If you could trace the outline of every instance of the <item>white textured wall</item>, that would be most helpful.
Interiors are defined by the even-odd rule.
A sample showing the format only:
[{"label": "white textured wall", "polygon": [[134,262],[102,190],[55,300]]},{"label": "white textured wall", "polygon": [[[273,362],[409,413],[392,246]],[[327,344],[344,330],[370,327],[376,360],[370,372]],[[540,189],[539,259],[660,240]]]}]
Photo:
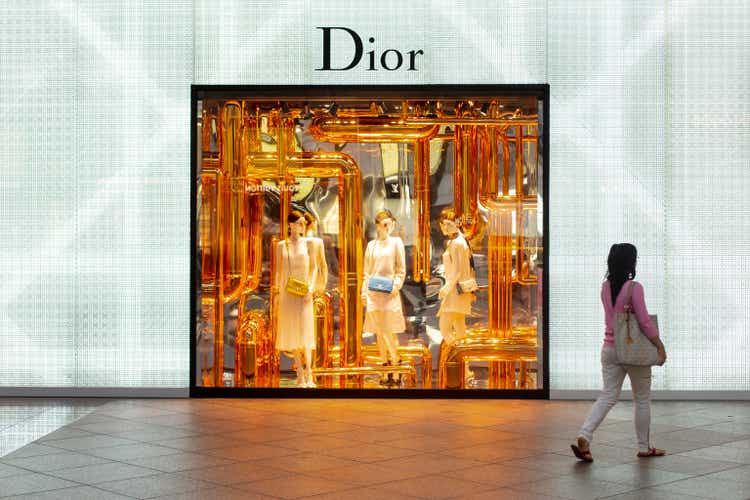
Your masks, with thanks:
[{"label": "white textured wall", "polygon": [[0,273],[3,283],[0,293],[0,386],[55,386],[184,387],[188,384],[189,248],[189,86],[193,77],[193,10],[191,1],[77,1],[18,1],[0,5],[0,127],[4,145],[0,150],[2,168],[0,204]]},{"label": "white textured wall", "polygon": [[[0,290],[0,386],[185,387],[189,379],[189,84],[310,84],[551,83],[550,320],[551,389],[595,389],[599,383],[597,354],[603,329],[598,291],[610,243],[630,240],[640,248],[639,272],[651,310],[659,315],[671,362],[655,376],[655,388],[671,390],[750,390],[750,306],[750,200],[750,28],[750,6],[746,2],[530,0],[483,2],[221,1],[193,0],[129,2],[62,1],[30,2],[15,0],[0,5],[0,128],[3,137],[0,206],[0,272],[4,286]],[[379,48],[424,49],[419,72],[366,71],[320,72],[320,26],[342,26],[376,38]]]}]

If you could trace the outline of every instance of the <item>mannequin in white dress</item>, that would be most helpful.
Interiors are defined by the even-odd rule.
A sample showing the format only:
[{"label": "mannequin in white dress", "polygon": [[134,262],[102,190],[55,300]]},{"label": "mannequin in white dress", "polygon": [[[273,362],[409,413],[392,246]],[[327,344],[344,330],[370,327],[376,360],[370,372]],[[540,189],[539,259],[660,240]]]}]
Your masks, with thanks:
[{"label": "mannequin in white dress", "polygon": [[[291,352],[297,368],[297,387],[315,387],[312,375],[312,352],[315,348],[313,307],[312,300],[312,293],[317,277],[316,259],[312,258],[313,252],[312,243],[303,237],[306,225],[304,214],[294,209],[288,215],[288,239],[278,242],[275,254],[275,263],[276,283],[278,284],[277,349],[286,354]],[[286,289],[287,282],[291,276],[308,284],[308,293],[302,297],[289,293]]]},{"label": "mannequin in white dress", "polygon": [[439,326],[443,339],[448,343],[463,338],[466,333],[465,318],[471,311],[471,304],[475,296],[471,293],[459,293],[456,284],[474,277],[471,264],[471,250],[467,241],[462,234],[453,209],[447,208],[442,211],[438,219],[441,231],[447,240],[446,249],[442,256],[446,283],[440,288],[439,295],[441,305],[438,312],[439,320]]},{"label": "mannequin in white dress", "polygon": [[318,223],[314,216],[306,212],[304,216],[306,223],[305,238],[311,242],[312,254],[317,270],[316,279],[314,284],[313,291],[322,291],[327,288],[328,276],[328,270],[325,255],[325,249],[323,239],[317,236],[318,228]]},{"label": "mannequin in white dress", "polygon": [[[369,332],[375,332],[381,358],[387,364],[399,364],[398,348],[399,344],[397,334],[405,331],[405,322],[403,314],[400,293],[405,277],[405,248],[401,238],[389,236],[394,227],[395,219],[388,210],[380,210],[375,217],[377,237],[369,242],[366,248],[364,259],[364,273],[361,296],[366,312],[363,330]],[[393,280],[393,286],[390,294],[368,289],[369,280],[373,275]]]}]

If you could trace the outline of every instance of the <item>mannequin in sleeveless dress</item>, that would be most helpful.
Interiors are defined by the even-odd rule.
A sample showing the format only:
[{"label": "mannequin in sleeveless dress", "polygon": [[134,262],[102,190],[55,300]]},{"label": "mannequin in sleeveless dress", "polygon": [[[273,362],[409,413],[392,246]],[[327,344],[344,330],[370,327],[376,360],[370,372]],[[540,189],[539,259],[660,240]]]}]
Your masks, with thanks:
[{"label": "mannequin in sleeveless dress", "polygon": [[[290,352],[296,363],[297,387],[315,387],[312,375],[312,352],[315,348],[312,294],[318,271],[312,243],[304,236],[306,222],[303,213],[293,209],[288,216],[288,239],[278,242],[275,254],[275,281],[278,287],[277,349],[288,356]],[[289,278],[295,278],[308,284],[308,293],[302,297],[290,293],[285,289]]]}]

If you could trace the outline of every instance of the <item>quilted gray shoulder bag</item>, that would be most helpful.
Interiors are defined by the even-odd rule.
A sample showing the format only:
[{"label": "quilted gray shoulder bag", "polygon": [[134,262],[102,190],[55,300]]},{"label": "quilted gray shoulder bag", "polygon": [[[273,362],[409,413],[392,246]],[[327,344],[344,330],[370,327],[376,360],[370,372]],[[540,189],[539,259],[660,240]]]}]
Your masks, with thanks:
[{"label": "quilted gray shoulder bag", "polygon": [[[641,366],[652,366],[658,364],[658,350],[641,330],[631,304],[631,295],[634,284],[631,282],[627,292],[624,312],[615,314],[614,337],[616,354],[619,364]],[[651,320],[658,331],[657,315],[650,315]]]}]

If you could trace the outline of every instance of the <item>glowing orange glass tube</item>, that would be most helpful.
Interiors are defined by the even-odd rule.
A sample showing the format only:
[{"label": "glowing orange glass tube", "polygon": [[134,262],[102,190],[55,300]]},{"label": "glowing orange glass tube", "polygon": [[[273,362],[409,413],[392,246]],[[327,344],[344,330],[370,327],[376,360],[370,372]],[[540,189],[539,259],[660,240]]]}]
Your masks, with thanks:
[{"label": "glowing orange glass tube", "polygon": [[464,388],[466,364],[467,360],[489,362],[491,367],[495,362],[501,364],[496,364],[490,382],[497,387],[505,381],[506,385],[501,388],[512,388],[508,380],[510,376],[506,363],[522,363],[535,362],[537,358],[537,343],[535,338],[511,339],[465,337],[454,342],[446,347],[441,354],[441,360],[438,373],[438,385],[440,389],[451,388]]},{"label": "glowing orange glass tube", "polygon": [[477,143],[477,128],[472,126],[455,126],[454,161],[454,207],[457,217],[461,219],[462,231],[470,240],[475,234],[478,222]]},{"label": "glowing orange glass tube", "polygon": [[[429,140],[437,136],[440,125],[432,124],[409,124],[402,118],[375,116],[368,116],[362,111],[340,117],[320,116],[313,119],[310,128],[311,135],[319,141],[338,143],[343,142],[372,143],[395,143],[414,142],[414,179],[416,211],[416,225],[413,260],[413,280],[417,282],[430,280],[430,243],[429,239],[430,229],[430,196],[429,185],[430,175]],[[347,112],[341,112],[342,116]]]},{"label": "glowing orange glass tube", "polygon": [[414,189],[416,217],[415,222],[413,262],[413,281],[418,282],[427,282],[430,278],[430,159],[429,140],[425,139],[416,142],[414,148]]},{"label": "glowing orange glass tube", "polygon": [[439,125],[429,124],[411,124],[400,118],[375,116],[354,116],[350,117],[318,116],[313,119],[309,128],[310,134],[318,141],[337,143],[349,142],[368,143],[413,143],[419,140],[429,139],[435,136],[439,130]]},{"label": "glowing orange glass tube", "polygon": [[[316,291],[313,296],[313,306],[315,339],[316,339],[315,345],[314,368],[332,368],[333,364],[331,351],[333,346],[334,339],[333,320],[333,306],[331,294],[325,291]],[[332,377],[324,375],[318,383],[324,387],[332,387]]]}]

